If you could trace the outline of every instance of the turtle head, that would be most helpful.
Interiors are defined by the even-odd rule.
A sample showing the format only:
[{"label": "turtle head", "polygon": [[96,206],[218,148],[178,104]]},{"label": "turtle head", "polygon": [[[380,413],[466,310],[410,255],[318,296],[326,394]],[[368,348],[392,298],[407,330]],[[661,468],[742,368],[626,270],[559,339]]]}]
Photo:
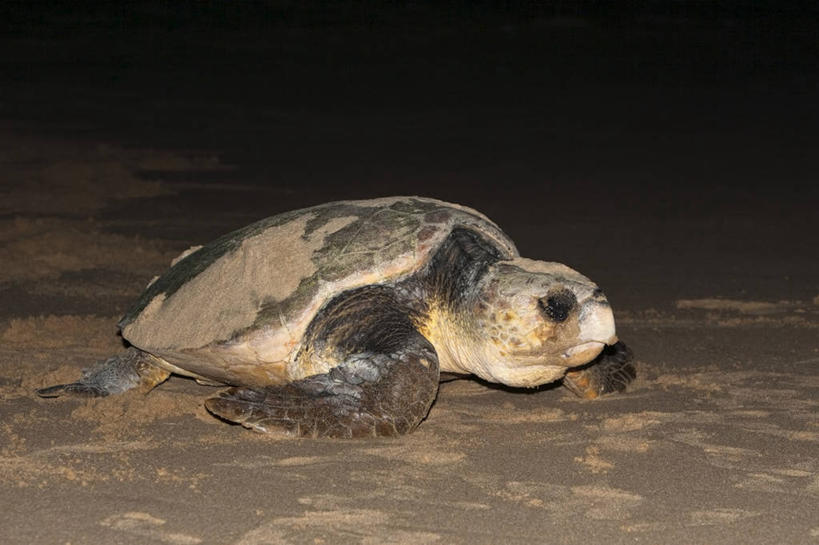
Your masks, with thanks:
[{"label": "turtle head", "polygon": [[492,264],[481,281],[480,294],[476,302],[473,315],[477,321],[479,364],[472,371],[485,379],[513,386],[535,386],[560,379],[567,369],[590,362],[608,345],[614,344],[617,340],[612,310],[602,291],[591,280],[563,264],[517,258]]}]

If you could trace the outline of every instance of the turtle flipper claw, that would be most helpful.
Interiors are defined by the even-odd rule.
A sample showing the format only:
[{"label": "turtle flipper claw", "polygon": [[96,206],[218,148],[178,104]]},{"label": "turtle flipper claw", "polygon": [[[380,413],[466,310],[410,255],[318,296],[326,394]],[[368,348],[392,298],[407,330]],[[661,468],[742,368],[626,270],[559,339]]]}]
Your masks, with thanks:
[{"label": "turtle flipper claw", "polygon": [[616,344],[606,347],[600,356],[584,367],[567,372],[563,379],[563,385],[579,397],[590,399],[611,393],[624,391],[630,382],[636,378],[636,369],[632,363],[633,353],[623,342],[617,342]]}]

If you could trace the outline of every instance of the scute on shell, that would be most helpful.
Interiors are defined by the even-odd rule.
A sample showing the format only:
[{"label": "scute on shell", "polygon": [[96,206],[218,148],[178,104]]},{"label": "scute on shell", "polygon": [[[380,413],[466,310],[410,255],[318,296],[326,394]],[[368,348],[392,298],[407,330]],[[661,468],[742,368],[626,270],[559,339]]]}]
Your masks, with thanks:
[{"label": "scute on shell", "polygon": [[227,234],[175,261],[170,269],[149,286],[119,323],[124,337],[135,346],[165,360],[172,371],[195,376],[218,377],[228,383],[259,385],[282,383],[327,370],[297,368],[292,358],[310,321],[322,305],[341,292],[363,286],[397,282],[413,274],[424,265],[454,227],[473,228],[497,246],[503,256],[512,258],[518,255],[514,244],[495,224],[475,210],[437,200],[415,197],[393,197],[372,200],[335,202],[273,216]]}]

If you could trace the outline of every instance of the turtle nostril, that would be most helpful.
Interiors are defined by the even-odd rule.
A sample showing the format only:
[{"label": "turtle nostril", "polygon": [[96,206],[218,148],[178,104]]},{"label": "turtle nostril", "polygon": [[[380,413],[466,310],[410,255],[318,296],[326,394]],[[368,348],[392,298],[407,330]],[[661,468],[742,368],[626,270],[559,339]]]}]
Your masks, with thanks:
[{"label": "turtle nostril", "polygon": [[604,294],[602,289],[598,287],[593,291],[592,296],[592,297],[597,298],[602,297]]},{"label": "turtle nostril", "polygon": [[576,304],[577,301],[575,296],[570,290],[560,290],[549,294],[545,297],[538,300],[538,305],[541,311],[551,320],[559,323],[565,321]]}]

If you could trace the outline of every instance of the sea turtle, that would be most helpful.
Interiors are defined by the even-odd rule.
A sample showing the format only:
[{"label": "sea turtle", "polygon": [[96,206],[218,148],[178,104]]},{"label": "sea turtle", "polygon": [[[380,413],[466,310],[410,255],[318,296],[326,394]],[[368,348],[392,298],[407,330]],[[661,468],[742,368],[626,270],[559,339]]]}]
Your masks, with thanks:
[{"label": "sea turtle", "polygon": [[473,374],[487,381],[515,387],[533,387],[559,380],[577,395],[589,398],[622,389],[636,376],[626,347],[617,340],[612,310],[602,291],[589,279],[565,265],[521,258],[512,242],[487,216],[464,206],[421,197],[394,197],[369,200],[334,202],[272,216],[182,253],[162,276],[155,278],[117,325],[130,348],[83,373],[78,382],[38,389],[39,396],[54,397],[63,394],[103,396],[138,387],[148,391],[175,372],[205,383],[233,386],[205,403],[208,410],[219,417],[262,432],[280,428],[296,435],[342,437],[397,435],[412,431],[426,416],[436,396],[441,373]]}]

